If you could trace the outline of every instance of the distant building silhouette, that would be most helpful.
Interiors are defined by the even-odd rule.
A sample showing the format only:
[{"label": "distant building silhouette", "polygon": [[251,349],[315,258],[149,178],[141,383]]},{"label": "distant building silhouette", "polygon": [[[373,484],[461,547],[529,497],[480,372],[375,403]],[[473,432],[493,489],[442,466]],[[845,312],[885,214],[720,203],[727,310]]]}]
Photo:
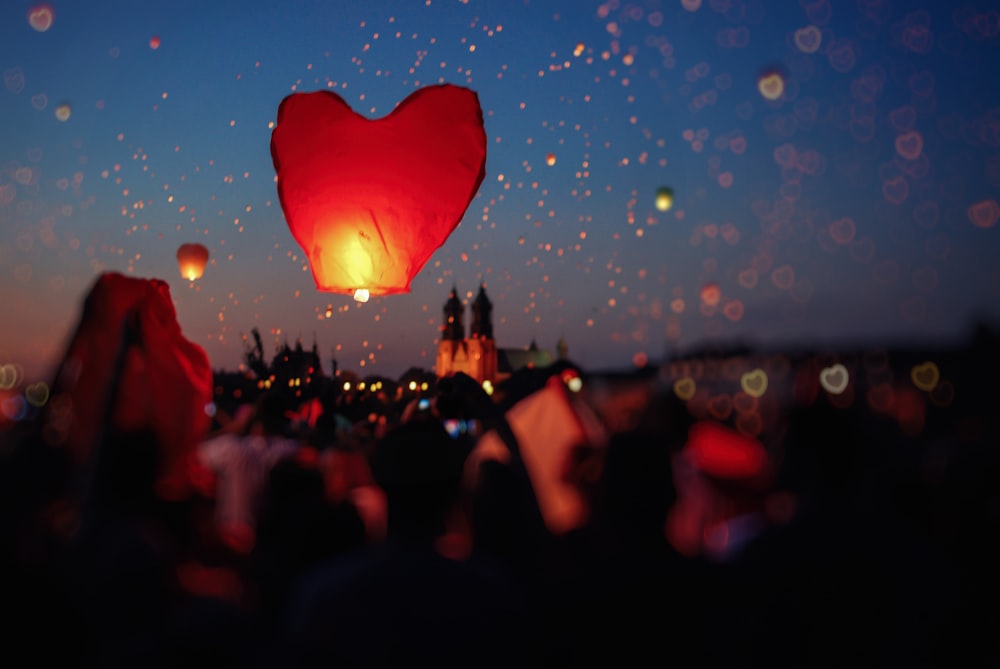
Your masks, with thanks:
[{"label": "distant building silhouette", "polygon": [[[481,383],[488,380],[493,383],[501,382],[519,369],[526,367],[547,367],[556,360],[551,353],[540,349],[534,339],[527,348],[497,348],[492,321],[493,305],[486,293],[485,286],[481,284],[477,295],[471,305],[472,319],[467,337],[464,325],[465,308],[457,293],[457,288],[453,287],[443,309],[443,321],[435,366],[437,377],[444,377],[461,371]],[[561,338],[557,346],[559,359],[566,359],[568,350],[565,340]]]},{"label": "distant building silhouette", "polygon": [[315,341],[310,351],[304,350],[300,338],[294,348],[289,346],[287,341],[278,349],[271,363],[271,383],[296,389],[310,386],[317,379],[323,376],[323,372],[320,358]]},{"label": "distant building silhouette", "polygon": [[457,290],[454,286],[444,307],[444,319],[441,338],[438,345],[436,369],[439,378],[458,372],[464,372],[481,383],[486,380],[493,382],[497,381],[497,351],[494,339],[491,318],[492,305],[485,293],[484,287],[480,286],[479,294],[473,304],[473,320],[470,336],[466,337],[464,325],[464,306],[457,295]]},{"label": "distant building silhouette", "polygon": [[252,332],[254,345],[245,351],[244,358],[246,364],[256,377],[258,389],[288,389],[295,397],[312,396],[316,393],[316,384],[325,377],[315,339],[310,350],[304,350],[300,338],[294,347],[290,346],[286,340],[276,351],[269,365],[264,359],[263,346],[258,329],[254,328]]}]

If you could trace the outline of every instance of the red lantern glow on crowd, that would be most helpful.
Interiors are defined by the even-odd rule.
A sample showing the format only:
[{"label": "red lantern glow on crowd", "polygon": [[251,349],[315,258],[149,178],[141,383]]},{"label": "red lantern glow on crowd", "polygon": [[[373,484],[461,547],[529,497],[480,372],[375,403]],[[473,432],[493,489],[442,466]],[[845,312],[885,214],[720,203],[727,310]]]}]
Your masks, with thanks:
[{"label": "red lantern glow on crowd", "polygon": [[281,102],[270,144],[281,206],[293,236],[307,254],[317,289],[363,297],[409,292],[412,279],[457,226],[485,176],[486,138],[478,95],[469,89],[448,84],[424,87],[409,96],[386,116],[372,121],[359,115],[338,95],[329,91],[290,94]]},{"label": "red lantern glow on crowd", "polygon": [[180,274],[189,281],[193,281],[203,276],[204,270],[209,258],[209,251],[204,245],[197,243],[187,243],[181,245],[177,251],[177,257]]}]

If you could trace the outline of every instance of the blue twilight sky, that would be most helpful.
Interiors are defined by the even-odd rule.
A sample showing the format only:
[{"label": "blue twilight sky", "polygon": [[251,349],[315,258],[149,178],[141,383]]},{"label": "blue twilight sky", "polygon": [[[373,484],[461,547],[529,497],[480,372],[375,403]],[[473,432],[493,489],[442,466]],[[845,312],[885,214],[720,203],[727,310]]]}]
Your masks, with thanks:
[{"label": "blue twilight sky", "polygon": [[[185,335],[206,349],[215,368],[236,369],[251,329],[258,326],[268,346],[316,339],[326,367],[335,354],[341,369],[396,376],[412,365],[432,368],[443,305],[452,286],[470,299],[483,281],[493,302],[498,345],[554,347],[564,336],[572,359],[587,368],[622,368],[715,339],[764,345],[918,341],[965,336],[975,319],[1000,315],[1000,14],[994,0],[444,0],[287,2],[54,0],[50,3],[6,2],[0,10],[0,364],[21,364],[29,378],[55,364],[79,315],[80,301],[99,272],[111,270],[168,280]],[[441,81],[470,87],[479,94],[489,141],[485,180],[460,225],[413,282],[412,293],[356,303],[348,296],[319,293],[278,203],[268,143],[280,100],[295,91],[332,90],[370,119],[383,116],[414,90]],[[205,275],[192,283],[180,277],[174,253],[185,242],[201,242],[212,252]],[[673,208],[658,210],[655,192],[663,186],[674,190]]]}]

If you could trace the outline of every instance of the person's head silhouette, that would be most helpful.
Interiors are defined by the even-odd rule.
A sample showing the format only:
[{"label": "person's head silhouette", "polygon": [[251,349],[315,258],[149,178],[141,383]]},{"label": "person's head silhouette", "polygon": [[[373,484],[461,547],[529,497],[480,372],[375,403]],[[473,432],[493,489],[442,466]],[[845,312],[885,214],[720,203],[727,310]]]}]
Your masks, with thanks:
[{"label": "person's head silhouette", "polygon": [[376,443],[371,462],[373,476],[378,484],[385,491],[387,503],[388,538],[410,540],[432,540],[444,531],[446,517],[456,500],[459,490],[464,458],[463,450],[438,421],[416,420],[399,424]]}]

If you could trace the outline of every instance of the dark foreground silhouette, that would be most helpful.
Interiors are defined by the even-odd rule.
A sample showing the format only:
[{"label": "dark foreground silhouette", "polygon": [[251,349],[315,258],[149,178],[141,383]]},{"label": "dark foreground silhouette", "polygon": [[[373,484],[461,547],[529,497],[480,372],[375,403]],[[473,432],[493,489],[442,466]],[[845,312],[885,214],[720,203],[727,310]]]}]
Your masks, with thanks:
[{"label": "dark foreground silhouette", "polygon": [[[997,666],[998,552],[997,340],[994,336],[958,352],[880,352],[892,379],[886,387],[864,375],[866,354],[841,355],[856,371],[849,399],[819,387],[817,378],[830,356],[785,357],[773,366],[770,392],[786,399],[777,407],[739,390],[739,380],[705,371],[726,368],[724,355],[676,361],[653,375],[606,379],[572,370],[587,384],[646,389],[641,410],[615,413],[613,402],[595,408],[602,437],[566,441],[547,477],[538,471],[535,435],[584,435],[554,422],[554,411],[514,411],[526,402],[580,401],[560,386],[568,366],[534,371],[491,398],[467,376],[443,380],[426,410],[414,400],[371,419],[344,421],[333,402],[312,425],[295,418],[298,407],[286,397],[267,393],[231,423],[214,425],[195,451],[187,495],[165,497],[159,474],[168,445],[154,428],[122,430],[106,423],[90,457],[80,460],[51,438],[46,414],[5,430],[0,471],[0,580],[7,617],[5,652],[9,663],[86,666],[561,666],[634,665],[802,667],[883,666]],[[932,355],[951,391],[920,390],[907,377]],[[553,499],[575,500],[579,522],[553,530]],[[680,400],[674,382],[700,372],[702,394]],[[477,431],[448,433],[458,417]]]}]

